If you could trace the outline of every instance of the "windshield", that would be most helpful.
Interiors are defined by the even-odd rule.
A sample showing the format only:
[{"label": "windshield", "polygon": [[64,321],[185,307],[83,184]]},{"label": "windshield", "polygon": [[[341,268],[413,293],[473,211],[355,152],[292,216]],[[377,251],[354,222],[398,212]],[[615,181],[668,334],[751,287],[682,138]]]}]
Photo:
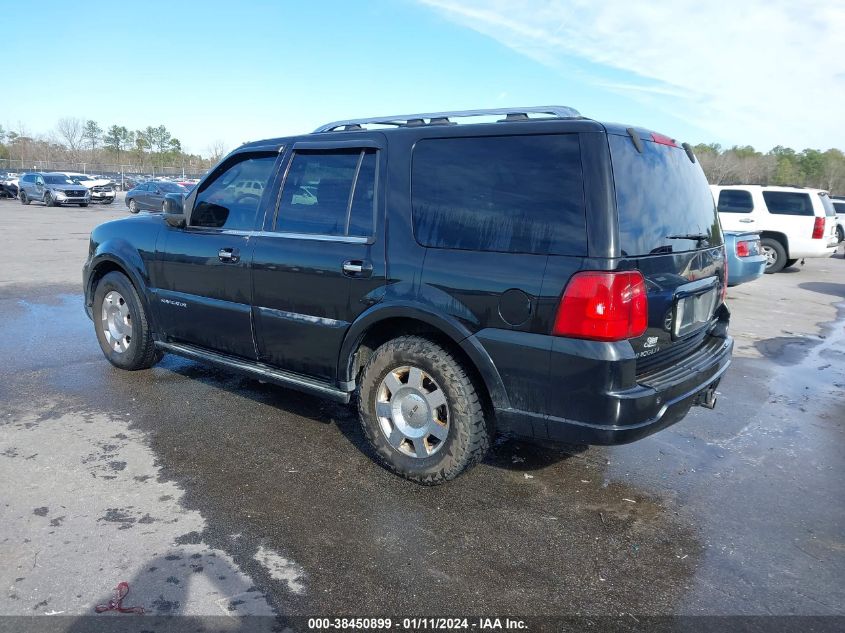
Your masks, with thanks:
[{"label": "windshield", "polygon": [[715,204],[705,176],[698,162],[693,163],[682,148],[642,140],[643,152],[639,152],[630,137],[610,134],[609,138],[616,191],[617,210],[621,251],[624,256],[635,256],[686,251],[722,245],[723,239]]},{"label": "windshield", "polygon": [[66,176],[62,175],[48,175],[50,174],[44,176],[45,183],[50,184],[73,184],[75,183]]}]

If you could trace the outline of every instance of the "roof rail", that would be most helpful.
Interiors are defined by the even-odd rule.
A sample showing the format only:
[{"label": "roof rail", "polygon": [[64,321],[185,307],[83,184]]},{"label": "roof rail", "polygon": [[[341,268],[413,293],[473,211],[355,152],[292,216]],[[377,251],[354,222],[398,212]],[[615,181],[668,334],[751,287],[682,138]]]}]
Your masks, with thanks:
[{"label": "roof rail", "polygon": [[534,106],[530,107],[516,107],[472,110],[409,114],[336,121],[318,127],[313,133],[329,132],[342,128],[346,130],[359,130],[367,124],[392,125],[398,127],[428,125],[436,125],[453,124],[452,118],[462,118],[484,116],[505,115],[505,121],[528,120],[528,114],[544,114],[554,118],[581,118],[580,113],[575,109],[565,106]]}]

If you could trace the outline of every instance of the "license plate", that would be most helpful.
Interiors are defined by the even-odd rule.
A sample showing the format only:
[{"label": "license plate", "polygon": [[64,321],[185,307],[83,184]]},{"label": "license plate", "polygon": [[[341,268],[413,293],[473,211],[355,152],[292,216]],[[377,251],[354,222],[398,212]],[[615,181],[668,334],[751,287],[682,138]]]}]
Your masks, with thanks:
[{"label": "license plate", "polygon": [[710,321],[718,299],[718,293],[716,287],[704,293],[681,298],[676,302],[673,330],[673,336],[678,339],[698,329]]}]

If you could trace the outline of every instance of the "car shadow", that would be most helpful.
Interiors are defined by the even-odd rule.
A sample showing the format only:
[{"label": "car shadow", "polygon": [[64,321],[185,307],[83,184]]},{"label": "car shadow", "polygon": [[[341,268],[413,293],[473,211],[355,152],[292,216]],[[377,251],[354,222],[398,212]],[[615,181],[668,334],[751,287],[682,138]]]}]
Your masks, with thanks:
[{"label": "car shadow", "polygon": [[845,283],[829,282],[805,282],[798,285],[801,289],[845,299]]}]

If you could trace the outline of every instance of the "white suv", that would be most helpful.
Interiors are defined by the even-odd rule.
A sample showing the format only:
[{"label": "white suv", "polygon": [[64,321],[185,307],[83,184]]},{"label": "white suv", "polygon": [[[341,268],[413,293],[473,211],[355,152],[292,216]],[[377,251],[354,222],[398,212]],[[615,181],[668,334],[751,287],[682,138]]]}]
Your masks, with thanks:
[{"label": "white suv", "polygon": [[830,257],[835,251],[838,244],[835,211],[828,192],[818,189],[772,186],[748,185],[736,185],[724,186],[710,185],[718,209],[722,228],[726,230],[751,230],[760,231],[763,251],[767,258],[766,273],[775,273],[801,259],[813,257]]}]

